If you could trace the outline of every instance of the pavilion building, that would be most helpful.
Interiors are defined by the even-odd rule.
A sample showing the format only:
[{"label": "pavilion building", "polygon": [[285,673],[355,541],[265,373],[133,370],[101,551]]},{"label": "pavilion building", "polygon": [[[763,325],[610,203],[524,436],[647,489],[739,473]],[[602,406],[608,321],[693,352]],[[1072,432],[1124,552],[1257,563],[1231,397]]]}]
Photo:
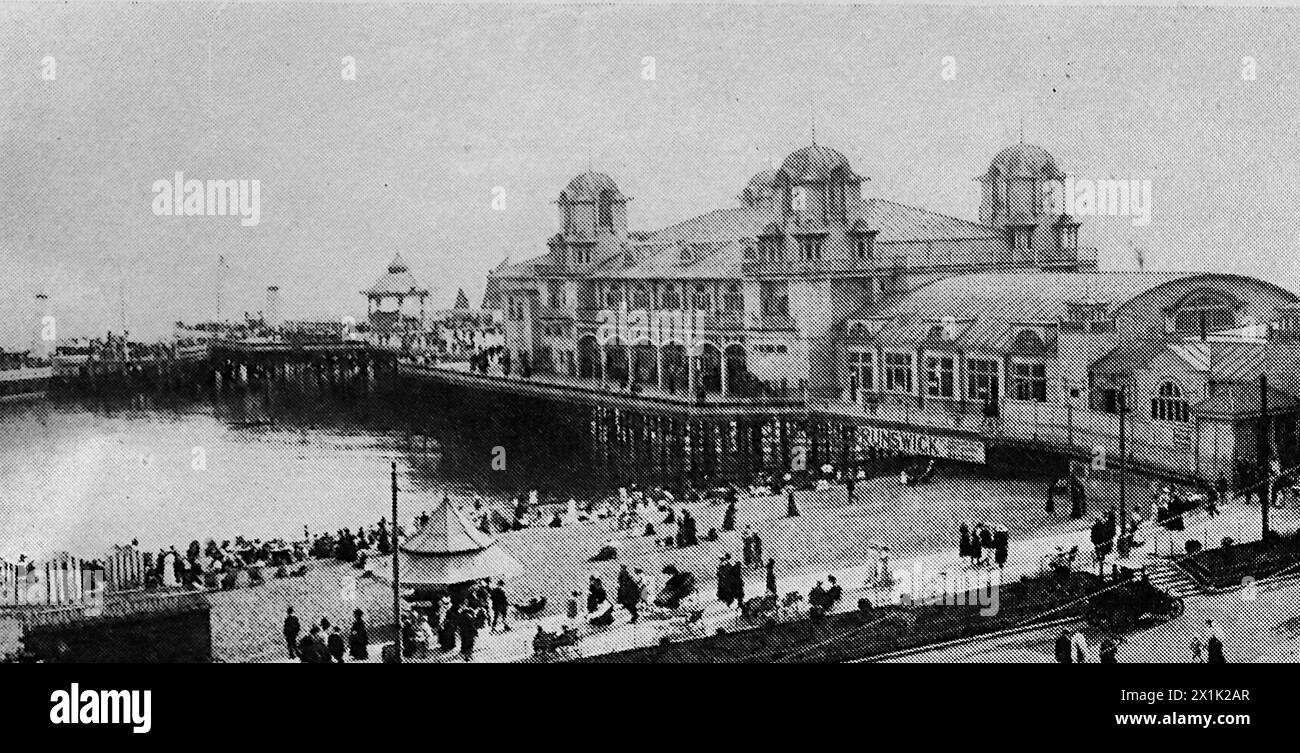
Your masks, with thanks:
[{"label": "pavilion building", "polygon": [[557,197],[561,231],[548,240],[546,254],[492,270],[488,281],[504,308],[504,346],[513,364],[529,363],[529,373],[637,387],[692,403],[792,399],[843,422],[1030,441],[1049,434],[1071,448],[1112,447],[1123,414],[1131,452],[1144,454],[1149,465],[1202,479],[1227,474],[1258,449],[1259,376],[1269,377],[1273,454],[1295,459],[1300,329],[1296,294],[1261,280],[1226,273],[1098,272],[1096,250],[1079,246],[1080,223],[1045,200],[1067,177],[1048,151],[1020,142],[999,152],[982,176],[978,222],[962,219],[863,194],[867,180],[840,151],[816,144],[796,150],[776,170],[760,172],[745,184],[737,203],[652,232],[628,231],[628,197],[607,174],[589,171],[574,178]]}]

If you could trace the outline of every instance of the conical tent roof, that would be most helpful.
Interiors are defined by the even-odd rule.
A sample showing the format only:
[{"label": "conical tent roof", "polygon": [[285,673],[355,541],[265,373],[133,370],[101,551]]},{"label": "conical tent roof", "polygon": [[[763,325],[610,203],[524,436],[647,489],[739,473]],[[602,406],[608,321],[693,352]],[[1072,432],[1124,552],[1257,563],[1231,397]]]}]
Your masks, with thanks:
[{"label": "conical tent roof", "polygon": [[444,498],[430,516],[429,522],[399,547],[399,578],[403,585],[414,586],[453,585],[488,578],[512,577],[522,572],[522,565],[490,535],[472,526],[454,507],[448,498]]}]

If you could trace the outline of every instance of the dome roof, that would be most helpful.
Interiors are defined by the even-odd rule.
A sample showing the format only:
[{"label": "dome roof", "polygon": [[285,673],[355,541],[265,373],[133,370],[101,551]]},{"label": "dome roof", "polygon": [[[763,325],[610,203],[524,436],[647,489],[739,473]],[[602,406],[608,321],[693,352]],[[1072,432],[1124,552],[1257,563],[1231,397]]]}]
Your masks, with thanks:
[{"label": "dome roof", "polygon": [[777,175],[793,183],[822,182],[832,181],[843,182],[859,182],[863,179],[854,172],[847,159],[843,154],[831,148],[814,144],[797,150],[785,158]]},{"label": "dome roof", "polygon": [[615,181],[606,174],[589,170],[575,177],[561,193],[561,199],[569,201],[595,201],[602,192],[611,192],[617,200],[624,198]]},{"label": "dome roof", "polygon": [[410,295],[415,296],[428,294],[428,290],[422,287],[411,273],[405,261],[397,254],[390,263],[385,274],[381,275],[369,289],[361,292],[368,296],[379,296]]},{"label": "dome roof", "polygon": [[1004,149],[995,156],[989,168],[988,175],[996,174],[1002,176],[1039,178],[1044,177],[1065,178],[1053,156],[1045,149],[1037,145],[1020,142]]},{"label": "dome roof", "polygon": [[777,171],[772,169],[766,169],[754,175],[748,182],[740,196],[741,200],[747,205],[753,205],[774,197],[776,193],[776,187]]}]

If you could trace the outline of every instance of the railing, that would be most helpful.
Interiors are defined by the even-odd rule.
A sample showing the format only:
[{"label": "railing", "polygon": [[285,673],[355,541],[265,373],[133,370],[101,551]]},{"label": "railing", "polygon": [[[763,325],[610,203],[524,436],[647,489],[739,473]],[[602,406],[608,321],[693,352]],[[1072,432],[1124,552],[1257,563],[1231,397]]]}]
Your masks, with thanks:
[{"label": "railing", "polygon": [[751,329],[786,331],[793,331],[797,328],[793,317],[787,314],[750,314],[747,326]]},{"label": "railing", "polygon": [[[844,398],[812,405],[835,413],[861,415],[889,423],[937,430],[967,432],[994,441],[1043,445],[1116,466],[1120,464],[1120,415],[1066,405],[1009,400],[997,403],[997,417],[986,416],[983,401],[925,398],[920,400],[914,395],[866,393],[856,403]],[[1194,423],[1154,421],[1131,412],[1125,421],[1124,463],[1185,477],[1216,478],[1221,474],[1232,477],[1231,447],[1203,447]]]}]

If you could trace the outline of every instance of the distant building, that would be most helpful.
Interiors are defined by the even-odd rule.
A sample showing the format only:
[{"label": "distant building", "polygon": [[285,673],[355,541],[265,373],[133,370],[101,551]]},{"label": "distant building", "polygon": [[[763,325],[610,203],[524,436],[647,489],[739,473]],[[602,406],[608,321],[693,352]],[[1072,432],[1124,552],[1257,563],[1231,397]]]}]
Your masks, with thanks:
[{"label": "distant building", "polygon": [[429,291],[417,282],[399,253],[393,258],[384,274],[379,277],[371,287],[361,293],[367,297],[368,305],[367,329],[370,341],[376,345],[411,350],[421,350],[430,347],[432,338],[426,308]]}]

